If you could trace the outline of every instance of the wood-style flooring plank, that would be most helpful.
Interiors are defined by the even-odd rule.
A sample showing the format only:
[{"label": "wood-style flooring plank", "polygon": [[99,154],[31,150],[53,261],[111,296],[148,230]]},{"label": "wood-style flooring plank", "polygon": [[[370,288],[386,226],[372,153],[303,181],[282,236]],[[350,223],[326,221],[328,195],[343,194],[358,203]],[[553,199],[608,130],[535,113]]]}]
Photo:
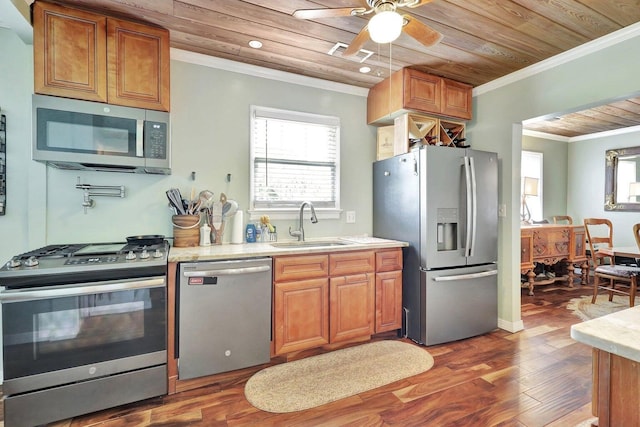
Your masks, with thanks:
[{"label": "wood-style flooring plank", "polygon": [[[540,286],[533,297],[527,295],[528,289],[522,289],[522,314],[525,330],[514,334],[501,330],[473,338],[425,348],[434,358],[434,367],[427,372],[309,410],[283,414],[268,413],[253,407],[244,397],[244,384],[251,375],[267,365],[245,369],[189,383],[188,388],[173,395],[155,398],[50,424],[54,427],[185,426],[233,427],[385,426],[438,426],[557,427],[572,426],[591,417],[591,347],[570,340],[570,327],[581,320],[565,308],[570,299],[591,294],[590,288],[582,285],[572,289],[559,286],[545,288]],[[328,348],[299,352],[274,359],[271,365],[324,353]],[[396,337],[387,335],[375,339]]]}]

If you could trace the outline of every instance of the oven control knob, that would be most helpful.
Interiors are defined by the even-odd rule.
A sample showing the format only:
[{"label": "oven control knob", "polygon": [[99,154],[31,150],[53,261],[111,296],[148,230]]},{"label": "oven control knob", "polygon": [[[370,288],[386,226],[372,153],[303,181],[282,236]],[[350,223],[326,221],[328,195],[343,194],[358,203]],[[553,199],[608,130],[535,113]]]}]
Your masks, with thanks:
[{"label": "oven control knob", "polygon": [[155,258],[158,258],[163,257],[164,254],[163,253],[160,249],[156,249],[153,254],[154,259]]},{"label": "oven control knob", "polygon": [[22,263],[19,259],[13,258],[11,260],[6,263],[7,268],[16,268],[21,266],[22,264]]},{"label": "oven control knob", "polygon": [[125,257],[126,260],[134,260],[136,259],[136,255],[133,251],[129,251]]},{"label": "oven control knob", "polygon": [[148,253],[147,249],[145,249],[141,252],[140,257],[142,259],[148,259],[150,256],[149,251]]},{"label": "oven control knob", "polygon": [[25,266],[30,267],[37,266],[39,263],[38,259],[36,257],[32,256],[28,258],[24,263]]}]

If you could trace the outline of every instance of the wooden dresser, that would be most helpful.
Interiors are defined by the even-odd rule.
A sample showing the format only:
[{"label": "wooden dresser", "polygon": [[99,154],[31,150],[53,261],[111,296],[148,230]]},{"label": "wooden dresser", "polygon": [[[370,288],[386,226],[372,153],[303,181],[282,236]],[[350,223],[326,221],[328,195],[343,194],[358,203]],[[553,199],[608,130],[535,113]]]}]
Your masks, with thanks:
[{"label": "wooden dresser", "polygon": [[[588,266],[585,252],[586,246],[586,233],[583,225],[545,224],[521,226],[521,274],[527,274],[528,279],[529,295],[533,295],[533,289],[536,283],[534,269],[536,263],[542,263],[546,265],[551,265],[561,262],[567,263],[568,277],[557,277],[552,280],[567,280],[569,287],[573,287],[574,273],[574,265],[579,264],[582,271],[582,284],[588,284]],[[549,283],[549,280],[541,283]]]}]

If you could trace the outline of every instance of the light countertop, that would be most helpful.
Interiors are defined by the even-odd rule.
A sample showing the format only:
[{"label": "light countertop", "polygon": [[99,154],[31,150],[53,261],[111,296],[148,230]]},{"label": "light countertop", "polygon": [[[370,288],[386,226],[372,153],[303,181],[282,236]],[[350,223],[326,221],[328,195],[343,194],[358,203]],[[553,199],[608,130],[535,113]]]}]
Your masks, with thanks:
[{"label": "light countertop", "polygon": [[276,247],[270,243],[284,243],[289,241],[259,243],[227,244],[215,245],[204,247],[199,246],[182,248],[171,247],[168,257],[168,262],[205,261],[227,259],[247,258],[265,256],[291,255],[362,250],[391,248],[408,246],[407,242],[367,237],[357,236],[353,237],[344,237],[325,239],[307,239],[308,242],[339,241],[346,244],[336,246]]},{"label": "light countertop", "polygon": [[571,330],[571,337],[577,341],[616,355],[638,362],[640,362],[640,305],[632,308],[627,309],[594,319],[581,323],[572,325]]}]

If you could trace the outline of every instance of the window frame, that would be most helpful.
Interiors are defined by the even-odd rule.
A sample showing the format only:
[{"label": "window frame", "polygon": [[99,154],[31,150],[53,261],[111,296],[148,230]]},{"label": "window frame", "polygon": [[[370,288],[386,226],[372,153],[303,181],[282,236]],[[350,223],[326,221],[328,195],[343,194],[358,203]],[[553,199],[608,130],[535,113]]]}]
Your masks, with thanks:
[{"label": "window frame", "polygon": [[261,106],[250,105],[250,152],[249,167],[250,171],[249,178],[249,220],[257,220],[263,215],[268,215],[272,219],[298,219],[299,207],[255,208],[255,190],[254,185],[255,171],[254,167],[256,155],[255,144],[256,144],[254,132],[255,126],[254,121],[257,115],[262,118],[269,118],[317,124],[336,126],[335,148],[336,152],[335,167],[335,206],[331,208],[323,208],[315,207],[317,217],[321,219],[339,219],[342,211],[340,207],[340,189],[341,185],[340,174],[340,160],[341,156],[340,149],[340,118],[336,116],[330,116]]},{"label": "window frame", "polygon": [[[527,203],[531,212],[531,221],[540,221],[544,220],[543,189],[543,166],[544,156],[542,152],[537,152],[525,150],[522,150],[521,155],[521,183],[520,200],[522,200],[523,192],[523,184],[525,176],[539,179],[538,180],[538,196],[529,196],[527,199]],[[535,163],[538,163],[537,167],[533,164],[526,165],[526,157],[533,159],[535,159]],[[539,212],[540,218],[534,218],[534,214]]]}]

